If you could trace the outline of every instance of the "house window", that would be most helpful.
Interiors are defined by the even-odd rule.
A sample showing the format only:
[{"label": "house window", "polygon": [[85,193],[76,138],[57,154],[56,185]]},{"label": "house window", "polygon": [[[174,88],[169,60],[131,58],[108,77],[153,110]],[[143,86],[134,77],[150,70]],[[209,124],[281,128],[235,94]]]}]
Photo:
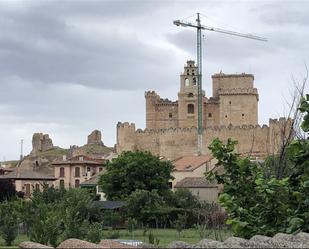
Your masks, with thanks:
[{"label": "house window", "polygon": [[75,170],[75,177],[80,177],[80,167],[76,167]]},{"label": "house window", "polygon": [[26,184],[24,185],[25,191],[25,196],[28,197],[29,197],[31,193],[30,184]]},{"label": "house window", "polygon": [[212,117],[212,113],[208,113],[208,116],[209,118]]},{"label": "house window", "polygon": [[99,169],[99,171],[100,173],[103,169],[101,166]]},{"label": "house window", "polygon": [[231,105],[231,101],[229,101],[230,106]]},{"label": "house window", "polygon": [[227,115],[225,115],[225,118],[227,118]]},{"label": "house window", "polygon": [[80,184],[80,182],[77,178],[75,181],[75,188],[79,188]]},{"label": "house window", "polygon": [[61,167],[60,170],[60,177],[65,177],[65,171],[64,167]]},{"label": "house window", "polygon": [[187,109],[189,110],[187,110],[189,114],[193,114],[194,112],[194,105],[192,104],[188,104],[188,105]]},{"label": "house window", "polygon": [[35,184],[35,189],[36,191],[40,191],[40,184],[36,183],[38,184]]},{"label": "house window", "polygon": [[193,85],[196,85],[197,81],[196,83],[196,78],[194,76],[193,81]]},{"label": "house window", "polygon": [[172,189],[172,182],[168,182],[169,188]]},{"label": "house window", "polygon": [[80,156],[79,159],[79,161],[83,161],[83,156]]},{"label": "house window", "polygon": [[60,188],[62,188],[63,190],[64,186],[64,180],[60,180]]},{"label": "house window", "polygon": [[246,114],[242,114],[242,117],[246,116],[244,115]]},{"label": "house window", "polygon": [[169,118],[172,118],[172,113],[169,113]]},{"label": "house window", "polygon": [[91,171],[89,166],[88,168],[87,166],[87,172],[90,172]]}]

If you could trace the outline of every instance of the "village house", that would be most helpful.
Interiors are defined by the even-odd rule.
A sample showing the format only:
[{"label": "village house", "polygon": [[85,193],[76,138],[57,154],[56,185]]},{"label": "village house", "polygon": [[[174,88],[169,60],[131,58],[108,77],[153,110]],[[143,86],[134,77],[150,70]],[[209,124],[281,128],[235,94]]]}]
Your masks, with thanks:
[{"label": "village house", "polygon": [[211,183],[205,178],[205,173],[208,172],[214,168],[216,161],[211,155],[201,155],[199,156],[184,156],[177,159],[172,162],[174,166],[174,170],[172,173],[174,180],[170,183],[173,190],[180,188],[184,188],[189,189],[191,193],[199,197],[200,200],[210,202],[210,203],[214,202],[216,203],[218,199],[218,195],[219,187],[217,184]]},{"label": "village house", "polygon": [[101,171],[103,174],[105,163],[106,165],[107,160],[103,159],[94,159],[84,155],[79,155],[68,159],[64,155],[62,160],[58,160],[52,163],[52,165],[54,168],[54,175],[57,179],[55,183],[55,187],[74,188],[79,188],[81,183],[85,181],[89,180],[95,175]]},{"label": "village house", "polygon": [[200,201],[205,201],[209,203],[217,203],[218,201],[219,190],[219,185],[214,183],[209,182],[205,177],[186,177],[181,180],[175,184],[174,189],[177,189],[182,188],[187,189],[194,195],[198,197]]},{"label": "village house", "polygon": [[43,184],[47,184],[51,187],[56,179],[56,178],[52,176],[47,175],[31,170],[27,169],[23,169],[19,167],[17,167],[12,171],[6,174],[2,175],[0,175],[0,180],[12,180],[15,186],[15,189],[18,193],[19,191],[23,192],[25,197],[27,198],[31,197],[33,193],[36,189],[38,191],[42,190],[42,188]]}]

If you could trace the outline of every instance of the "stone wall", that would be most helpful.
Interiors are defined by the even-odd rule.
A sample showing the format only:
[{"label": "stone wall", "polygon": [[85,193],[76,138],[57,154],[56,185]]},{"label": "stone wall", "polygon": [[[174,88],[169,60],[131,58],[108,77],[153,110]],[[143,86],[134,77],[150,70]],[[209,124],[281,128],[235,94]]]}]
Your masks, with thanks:
[{"label": "stone wall", "polygon": [[[158,155],[163,156],[171,160],[181,156],[197,154],[197,130],[195,127],[189,128],[174,128],[155,130],[147,129],[143,130],[139,129],[135,130],[135,124],[123,123],[117,123],[117,153],[121,153],[123,151],[146,150]],[[261,127],[260,125],[226,126],[210,126],[203,130],[203,154],[209,154],[210,152],[208,148],[209,144],[217,137],[225,142],[226,142],[229,137],[238,141],[235,149],[237,153],[262,157],[268,154],[276,153],[278,151],[283,138],[282,130],[286,123],[286,122],[291,123],[282,117],[278,120],[269,119],[269,125],[264,125]]]},{"label": "stone wall", "polygon": [[32,149],[31,154],[35,154],[39,152],[43,152],[48,150],[54,147],[53,144],[52,139],[48,137],[50,136],[48,134],[38,133],[34,133],[32,139]]},{"label": "stone wall", "polygon": [[92,131],[90,135],[88,135],[87,139],[87,143],[88,145],[92,144],[99,145],[103,145],[102,138],[102,136],[101,131],[97,130],[93,130],[95,131]]}]

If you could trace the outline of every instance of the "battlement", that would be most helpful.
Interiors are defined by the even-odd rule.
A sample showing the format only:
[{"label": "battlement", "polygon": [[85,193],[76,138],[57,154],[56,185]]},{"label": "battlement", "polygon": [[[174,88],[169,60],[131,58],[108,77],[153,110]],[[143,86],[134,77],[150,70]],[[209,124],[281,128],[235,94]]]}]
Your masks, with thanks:
[{"label": "battlement", "polygon": [[232,88],[230,89],[218,89],[218,95],[249,95],[258,95],[258,91],[257,88]]},{"label": "battlement", "polygon": [[[282,125],[288,121],[290,121],[285,118],[279,118],[279,120],[277,119],[269,119],[269,125],[263,124],[262,126],[258,124],[259,125],[247,125],[235,126],[231,125],[225,126],[227,125],[215,126],[208,126],[204,129],[204,133],[206,133],[214,131],[222,131],[241,130],[245,130],[262,129],[262,130],[271,128],[270,127],[270,125]],[[170,127],[172,128],[162,129],[146,129],[148,128],[142,129],[138,128],[135,132],[138,134],[156,134],[161,135],[159,134],[174,133],[180,133],[195,132],[196,134],[197,128],[195,127],[180,128],[176,128]],[[133,123],[129,124],[128,122],[123,123],[119,122],[118,121],[117,128],[132,129],[132,128],[135,130],[135,124]]]},{"label": "battlement", "polygon": [[243,73],[239,74],[225,74],[221,72],[219,73],[217,73],[213,75],[212,76],[213,80],[215,78],[243,78],[247,77],[252,78],[253,81],[254,79],[254,75],[252,74]]},{"label": "battlement", "polygon": [[158,94],[154,91],[146,91],[145,93],[145,97],[148,98],[152,97],[159,98],[160,98]]},{"label": "battlement", "polygon": [[134,129],[135,131],[135,123],[123,122],[125,123],[119,122],[117,124],[117,129],[121,128],[126,129]]}]

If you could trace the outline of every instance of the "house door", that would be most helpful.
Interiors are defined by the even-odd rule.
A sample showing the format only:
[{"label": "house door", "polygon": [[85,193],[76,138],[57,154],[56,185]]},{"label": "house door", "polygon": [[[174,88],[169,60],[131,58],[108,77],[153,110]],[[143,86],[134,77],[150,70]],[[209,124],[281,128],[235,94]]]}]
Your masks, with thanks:
[{"label": "house door", "polygon": [[31,193],[30,190],[30,184],[26,184],[24,185],[25,187],[25,196],[29,197]]}]

